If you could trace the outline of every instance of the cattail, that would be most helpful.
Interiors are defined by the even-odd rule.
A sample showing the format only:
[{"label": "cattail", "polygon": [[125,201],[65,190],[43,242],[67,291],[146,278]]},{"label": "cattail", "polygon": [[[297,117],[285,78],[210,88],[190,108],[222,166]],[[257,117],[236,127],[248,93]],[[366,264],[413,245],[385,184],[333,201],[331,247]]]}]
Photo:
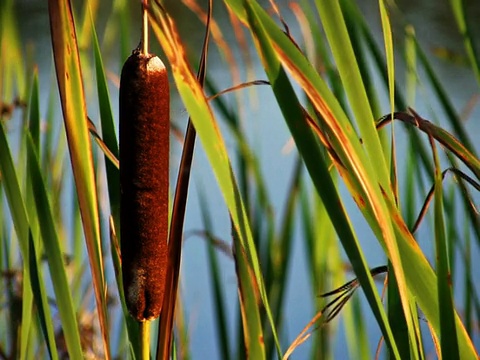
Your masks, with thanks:
[{"label": "cattail", "polygon": [[169,161],[169,89],[166,68],[157,56],[142,53],[137,48],[123,65],[120,84],[120,171],[121,193],[121,249],[124,292],[127,306],[131,315],[140,321],[153,319],[159,316],[163,301],[167,264]]}]

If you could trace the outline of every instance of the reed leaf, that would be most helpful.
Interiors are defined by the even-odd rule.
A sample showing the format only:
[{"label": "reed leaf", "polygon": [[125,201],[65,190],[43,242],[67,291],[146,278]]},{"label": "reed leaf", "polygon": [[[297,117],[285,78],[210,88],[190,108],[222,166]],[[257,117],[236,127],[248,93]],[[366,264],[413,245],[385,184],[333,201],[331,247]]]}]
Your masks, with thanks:
[{"label": "reed leaf", "polygon": [[75,29],[70,1],[49,0],[49,10],[52,41],[57,79],[70,155],[84,231],[93,280],[93,284],[103,342],[105,357],[110,359],[110,350],[106,298],[106,292],[101,244],[99,212],[91,144],[87,124],[87,118],[83,86]]},{"label": "reed leaf", "polygon": [[460,359],[459,354],[459,345],[457,339],[457,330],[455,326],[455,311],[453,303],[452,288],[452,274],[450,270],[444,215],[442,173],[437,150],[432,137],[430,137],[430,141],[434,158],[435,170],[435,204],[434,208],[435,228],[435,238],[437,281],[439,308],[441,314],[440,319],[440,336],[441,356],[445,359]]},{"label": "reed leaf", "polygon": [[[22,307],[22,321],[20,345],[20,358],[27,358],[28,345],[31,340],[30,335],[32,334],[33,318],[33,294],[28,266],[24,268],[23,275],[24,276],[22,298],[23,296]],[[39,150],[40,121],[39,96],[38,69],[34,69],[28,111],[28,124],[30,133],[35,140],[34,140],[37,151]],[[31,191],[31,187],[27,185],[27,193],[26,200],[29,219],[35,219],[36,215],[33,195]],[[38,226],[35,222],[31,227],[31,231],[37,239],[38,230]],[[27,258],[37,260],[29,252]],[[35,260],[32,265],[34,267],[37,265]],[[33,236],[29,239],[32,240]]]},{"label": "reed leaf", "polygon": [[480,87],[480,60],[478,50],[478,46],[474,41],[474,36],[473,30],[469,23],[467,18],[466,3],[464,0],[450,0],[450,5],[451,5],[460,34],[464,42],[465,49],[470,62],[472,70],[476,78],[478,84]]},{"label": "reed leaf", "polygon": [[[98,100],[102,132],[102,139],[106,146],[117,159],[119,155],[118,150],[118,145],[110,99],[103,62],[97,36],[92,19],[91,28],[92,26],[93,45],[97,85]],[[119,229],[119,198],[120,192],[119,183],[119,173],[118,168],[110,161],[106,155],[105,157],[110,204],[110,208],[116,228]]]},{"label": "reed leaf", "polygon": [[46,254],[53,286],[56,297],[56,301],[69,355],[76,358],[81,358],[83,353],[80,341],[80,334],[70,288],[68,281],[61,247],[50,205],[39,165],[37,156],[34,149],[33,141],[29,138],[27,142],[27,152],[29,159],[29,172],[31,179],[33,191],[43,245]]},{"label": "reed leaf", "polygon": [[[211,236],[207,236],[206,240],[207,244],[207,250],[211,281],[212,282],[214,307],[216,315],[215,320],[217,324],[217,328],[219,341],[220,354],[222,359],[227,360],[231,359],[232,354],[230,348],[228,333],[227,312],[226,302],[222,293],[221,274],[220,266]],[[206,234],[211,234],[212,228],[212,221],[208,210],[208,204],[204,195],[200,192],[199,197],[200,208],[204,227]]]}]

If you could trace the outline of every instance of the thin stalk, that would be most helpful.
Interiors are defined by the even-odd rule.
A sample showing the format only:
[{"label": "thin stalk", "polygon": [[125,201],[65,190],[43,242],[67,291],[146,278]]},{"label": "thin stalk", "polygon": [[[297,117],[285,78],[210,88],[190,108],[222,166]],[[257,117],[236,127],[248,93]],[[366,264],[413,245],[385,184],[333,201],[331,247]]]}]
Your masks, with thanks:
[{"label": "thin stalk", "polygon": [[140,322],[140,327],[141,347],[141,359],[144,360],[149,360],[150,358],[150,321],[146,320],[148,321],[144,321]]},{"label": "thin stalk", "polygon": [[149,40],[148,27],[148,9],[147,11],[148,4],[148,0],[143,0],[142,3],[142,42],[141,40],[142,46],[141,44],[142,49],[142,53],[146,55],[148,54],[148,44]]}]

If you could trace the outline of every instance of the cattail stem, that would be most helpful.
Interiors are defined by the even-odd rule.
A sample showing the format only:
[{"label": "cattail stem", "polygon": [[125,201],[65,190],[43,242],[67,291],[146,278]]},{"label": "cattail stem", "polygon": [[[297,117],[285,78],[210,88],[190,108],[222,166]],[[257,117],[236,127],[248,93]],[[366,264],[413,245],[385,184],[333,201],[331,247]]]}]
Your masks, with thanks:
[{"label": "cattail stem", "polygon": [[150,360],[150,321],[145,321],[140,323],[141,348],[141,359],[144,360]]},{"label": "cattail stem", "polygon": [[149,36],[148,27],[148,12],[147,8],[148,6],[148,2],[147,0],[143,0],[142,3],[142,20],[143,18],[142,27],[142,53],[145,55],[149,54],[148,53]]}]

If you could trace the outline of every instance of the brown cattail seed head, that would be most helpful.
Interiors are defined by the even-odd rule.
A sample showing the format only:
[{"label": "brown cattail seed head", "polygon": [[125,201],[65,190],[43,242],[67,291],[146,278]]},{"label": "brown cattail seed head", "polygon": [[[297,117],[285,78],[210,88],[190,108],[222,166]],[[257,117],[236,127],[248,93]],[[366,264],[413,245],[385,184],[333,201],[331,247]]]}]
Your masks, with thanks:
[{"label": "brown cattail seed head", "polygon": [[121,248],[123,281],[126,304],[131,315],[140,321],[152,319],[159,316],[163,301],[167,264],[169,161],[169,93],[168,78],[165,66],[159,58],[151,54],[143,54],[135,50],[125,63],[122,70],[120,85],[120,171],[121,193]]}]

